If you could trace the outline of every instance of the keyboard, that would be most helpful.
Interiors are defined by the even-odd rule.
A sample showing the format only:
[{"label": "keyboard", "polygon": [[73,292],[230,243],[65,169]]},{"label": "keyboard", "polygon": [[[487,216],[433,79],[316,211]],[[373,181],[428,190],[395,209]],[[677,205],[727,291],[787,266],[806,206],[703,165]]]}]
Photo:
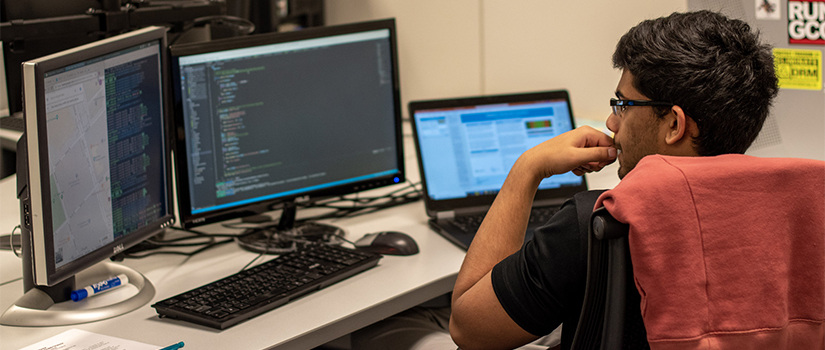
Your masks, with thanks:
[{"label": "keyboard", "polygon": [[[531,210],[528,224],[528,228],[534,228],[543,225],[549,221],[549,220],[561,207],[549,206],[547,207],[536,207]],[[477,232],[486,214],[476,215],[458,216],[452,219],[454,224],[462,229],[464,232],[473,233]]]},{"label": "keyboard", "polygon": [[6,116],[0,117],[0,128],[6,129],[23,132],[25,129],[25,123],[21,113],[17,113],[11,116]]},{"label": "keyboard", "polygon": [[375,266],[381,258],[380,254],[357,251],[338,246],[319,244],[303,245],[298,251],[281,255],[267,262],[205,285],[158,302],[152,305],[160,317],[182,320],[218,329],[225,329],[280,306],[309,293],[323,288]]}]

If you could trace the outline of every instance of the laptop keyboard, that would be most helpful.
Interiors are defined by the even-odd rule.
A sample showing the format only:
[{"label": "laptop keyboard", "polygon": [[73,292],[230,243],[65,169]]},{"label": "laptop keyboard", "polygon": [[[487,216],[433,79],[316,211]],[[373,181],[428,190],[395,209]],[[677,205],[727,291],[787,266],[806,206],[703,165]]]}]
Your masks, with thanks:
[{"label": "laptop keyboard", "polygon": [[530,219],[529,217],[528,227],[534,227],[541,226],[547,223],[553,215],[555,215],[561,208],[557,206],[553,206],[551,207],[546,207],[534,208],[531,212]]},{"label": "laptop keyboard", "polygon": [[[528,227],[535,227],[540,226],[548,222],[551,217],[561,208],[559,207],[538,207],[532,209],[528,223]],[[484,214],[463,216],[453,218],[453,224],[457,226],[467,233],[476,233],[484,218]]]},{"label": "laptop keyboard", "polygon": [[8,116],[0,117],[0,128],[6,129],[23,132],[25,129],[25,124],[24,120],[21,115],[16,114],[12,116]]},{"label": "laptop keyboard", "polygon": [[306,294],[320,289],[372,267],[378,263],[381,255],[372,253],[362,252],[337,246],[313,244],[302,247],[296,252],[281,255],[265,263],[236,273],[227,277],[158,302],[152,306],[160,316],[179,319],[219,329],[224,329],[277,307]]}]

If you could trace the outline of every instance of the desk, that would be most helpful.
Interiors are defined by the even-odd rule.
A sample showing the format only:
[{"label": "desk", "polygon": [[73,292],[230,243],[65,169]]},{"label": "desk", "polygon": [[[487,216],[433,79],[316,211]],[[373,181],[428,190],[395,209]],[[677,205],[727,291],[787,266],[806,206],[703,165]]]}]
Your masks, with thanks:
[{"label": "desk", "polygon": [[[409,234],[418,242],[421,252],[410,257],[385,256],[376,267],[225,330],[219,331],[185,322],[159,319],[154,309],[147,305],[127,314],[107,320],[73,326],[32,328],[0,326],[0,349],[18,349],[73,328],[158,345],[166,345],[184,341],[187,349],[258,349],[265,348],[306,349],[321,345],[404,310],[451,291],[465,252],[428,228],[422,202],[415,202],[362,216],[326,221],[344,229],[348,239],[353,240],[368,232],[383,230],[397,230]],[[152,303],[234,273],[258,255],[245,251],[232,243],[188,258],[176,256],[156,256],[143,259],[127,259],[124,264],[140,272],[152,282],[156,290]],[[0,310],[4,310],[22,295],[21,261],[8,251],[0,251]],[[0,233],[9,232],[19,221],[19,207],[16,198],[16,179],[12,176],[0,181]],[[612,188],[617,182],[617,164],[612,164],[599,173],[586,175],[590,188]],[[408,175],[412,181],[419,181],[410,135],[407,130],[405,150]],[[198,228],[208,232],[226,232],[218,224]]]},{"label": "desk", "polygon": [[[380,229],[406,232],[418,242],[421,252],[410,257],[385,256],[376,267],[223,331],[219,331],[179,321],[159,319],[153,309],[147,305],[127,314],[107,320],[74,326],[34,328],[0,326],[0,349],[16,349],[74,328],[157,345],[166,345],[182,341],[191,349],[260,349],[272,346],[287,349],[307,349],[323,344],[370,324],[450,291],[465,253],[428,228],[422,202],[416,202],[367,215],[328,222],[343,228],[350,240]],[[237,272],[257,255],[243,250],[233,243],[188,258],[173,256],[156,256],[143,259],[127,259],[124,264],[144,274],[156,287],[154,302]],[[0,304],[0,309],[4,310],[23,293],[22,280],[14,280],[21,276],[20,260],[7,250],[0,253]],[[10,177],[0,181],[0,202],[3,208],[0,220],[0,232],[7,232],[19,221],[14,198],[15,179]],[[226,231],[216,225],[203,227],[204,231]]]}]

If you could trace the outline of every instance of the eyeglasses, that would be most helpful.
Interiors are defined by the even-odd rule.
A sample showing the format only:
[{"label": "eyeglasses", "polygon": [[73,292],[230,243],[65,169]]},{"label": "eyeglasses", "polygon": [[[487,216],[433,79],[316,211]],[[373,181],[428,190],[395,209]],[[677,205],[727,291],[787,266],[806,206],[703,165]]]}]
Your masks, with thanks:
[{"label": "eyeglasses", "polygon": [[675,105],[672,103],[660,101],[651,101],[629,100],[623,100],[612,98],[610,100],[610,106],[612,107],[612,111],[616,116],[620,116],[625,111],[628,106],[653,106],[670,107]]}]

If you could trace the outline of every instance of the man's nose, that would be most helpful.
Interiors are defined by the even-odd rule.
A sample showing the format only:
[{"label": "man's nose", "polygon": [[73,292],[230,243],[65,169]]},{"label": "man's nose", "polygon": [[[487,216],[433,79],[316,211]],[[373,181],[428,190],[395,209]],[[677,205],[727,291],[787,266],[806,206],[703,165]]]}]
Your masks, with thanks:
[{"label": "man's nose", "polygon": [[606,127],[615,134],[616,133],[618,132],[619,122],[618,117],[612,113],[608,116],[608,117],[606,121]]}]

